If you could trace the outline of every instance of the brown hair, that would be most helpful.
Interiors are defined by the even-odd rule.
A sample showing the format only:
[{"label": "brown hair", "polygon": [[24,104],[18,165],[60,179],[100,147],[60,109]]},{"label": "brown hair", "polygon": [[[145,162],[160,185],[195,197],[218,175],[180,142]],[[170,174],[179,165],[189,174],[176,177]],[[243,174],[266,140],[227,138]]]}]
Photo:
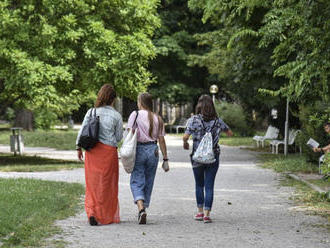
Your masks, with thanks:
[{"label": "brown hair", "polygon": [[[153,113],[153,106],[152,95],[146,92],[144,93],[140,93],[138,97],[138,100],[140,104],[144,109],[148,111],[149,127],[149,135],[152,139],[153,127],[153,115],[156,113]],[[159,132],[163,127],[163,122],[161,118],[157,114],[159,125]]]},{"label": "brown hair", "polygon": [[116,97],[116,93],[112,85],[110,84],[104,84],[101,88],[98,93],[96,102],[95,103],[95,107],[101,107],[107,105],[111,105],[115,99]]},{"label": "brown hair", "polygon": [[214,105],[212,98],[208,95],[203,95],[199,97],[198,102],[196,106],[196,114],[201,114],[204,120],[207,121],[209,121],[218,118]]}]

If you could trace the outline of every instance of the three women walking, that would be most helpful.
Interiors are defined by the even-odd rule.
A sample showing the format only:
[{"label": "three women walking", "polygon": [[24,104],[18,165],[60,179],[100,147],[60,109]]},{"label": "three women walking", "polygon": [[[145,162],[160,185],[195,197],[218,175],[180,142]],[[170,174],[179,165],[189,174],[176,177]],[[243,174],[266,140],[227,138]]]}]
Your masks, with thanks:
[{"label": "three women walking", "polygon": [[[97,144],[85,153],[85,177],[86,185],[85,208],[90,225],[120,223],[118,193],[118,187],[119,171],[117,146],[123,135],[123,128],[122,117],[113,107],[116,96],[115,90],[110,84],[106,84],[99,90],[94,109],[90,109],[86,114],[76,140],[78,158],[83,161],[83,154],[79,142],[82,131],[91,118],[91,110],[99,117],[99,131]],[[232,133],[227,125],[217,116],[212,99],[209,95],[204,95],[199,98],[196,108],[196,114],[189,119],[183,138],[183,149],[189,149],[188,139],[191,135],[193,139],[193,146],[191,160],[195,182],[195,190],[198,213],[193,217],[197,220],[202,220],[206,223],[211,222],[210,214],[213,202],[214,182],[219,166],[220,149],[218,145],[219,136],[222,131],[231,137]],[[153,112],[153,105],[152,96],[148,93],[141,93],[138,97],[138,111],[133,111],[128,118],[127,129],[137,132],[137,142],[135,162],[130,178],[130,188],[138,211],[138,224],[147,224],[147,214],[146,210],[150,205],[152,192],[159,159],[159,146],[161,151],[164,163],[168,162],[164,123],[160,116]],[[208,164],[204,164],[194,161],[193,156],[206,132],[211,132],[214,148],[215,162]],[[164,167],[165,173],[169,169]]]}]

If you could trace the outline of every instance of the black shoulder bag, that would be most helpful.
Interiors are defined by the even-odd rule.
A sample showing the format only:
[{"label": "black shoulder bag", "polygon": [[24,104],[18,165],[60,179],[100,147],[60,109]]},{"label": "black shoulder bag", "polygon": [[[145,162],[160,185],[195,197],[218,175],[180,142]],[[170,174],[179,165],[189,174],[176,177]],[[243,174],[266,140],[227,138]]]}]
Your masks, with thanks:
[{"label": "black shoulder bag", "polygon": [[[99,131],[99,116],[96,116],[96,108],[95,108],[91,109],[89,117],[90,117],[87,123],[83,128],[79,139],[78,146],[83,148],[88,151],[94,147],[98,141]],[[94,109],[94,114],[93,115],[93,111]]]}]

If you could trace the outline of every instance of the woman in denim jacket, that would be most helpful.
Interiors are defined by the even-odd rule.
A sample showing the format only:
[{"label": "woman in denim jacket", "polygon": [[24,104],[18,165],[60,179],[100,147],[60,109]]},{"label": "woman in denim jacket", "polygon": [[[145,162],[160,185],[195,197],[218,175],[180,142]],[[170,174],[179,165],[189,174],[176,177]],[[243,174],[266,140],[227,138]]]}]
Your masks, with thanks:
[{"label": "woman in denim jacket", "polygon": [[[137,132],[137,139],[136,158],[134,168],[131,175],[130,181],[130,185],[135,204],[137,204],[138,210],[138,224],[146,224],[146,218],[147,216],[145,208],[149,207],[153,185],[159,159],[157,141],[158,139],[164,162],[168,161],[166,145],[164,137],[165,135],[163,120],[156,114],[152,112],[153,107],[152,96],[148,93],[141,93],[138,97],[138,107],[139,109],[138,114],[136,111],[132,112],[128,120],[127,126],[128,130],[132,128]],[[170,168],[164,168],[165,172]]]},{"label": "woman in denim jacket", "polygon": [[[228,126],[218,117],[211,97],[207,95],[202,95],[199,99],[196,108],[196,115],[193,116],[188,120],[187,125],[183,139],[183,148],[189,150],[189,145],[188,140],[191,134],[193,141],[193,147],[191,156],[191,160],[195,181],[195,190],[198,212],[194,217],[195,220],[204,221],[204,223],[211,223],[210,212],[212,207],[214,190],[214,182],[219,166],[220,148],[218,144],[219,138],[222,131],[226,133],[228,136],[232,136],[232,133]],[[211,164],[201,164],[192,160],[192,157],[204,135],[207,131],[211,132],[214,146],[215,162]]]},{"label": "woman in denim jacket", "polygon": [[[114,101],[116,97],[116,93],[111,84],[106,84],[101,87],[98,93],[97,99],[95,104],[96,114],[99,118],[99,142],[90,150],[85,152],[85,179],[86,183],[85,208],[89,221],[90,225],[117,223],[120,221],[119,213],[118,186],[119,172],[117,146],[118,142],[122,139],[123,129],[122,117],[113,107]],[[82,130],[87,123],[90,117],[90,112],[94,109],[90,109],[86,114],[80,130],[78,134],[76,142],[78,155],[79,160],[83,161],[83,153],[78,143]]]}]

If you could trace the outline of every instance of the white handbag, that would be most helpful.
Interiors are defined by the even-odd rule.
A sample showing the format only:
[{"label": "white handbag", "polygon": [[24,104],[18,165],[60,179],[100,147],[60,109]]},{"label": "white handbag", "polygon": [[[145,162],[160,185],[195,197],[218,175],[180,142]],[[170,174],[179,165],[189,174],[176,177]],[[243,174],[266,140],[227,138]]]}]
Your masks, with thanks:
[{"label": "white handbag", "polygon": [[[137,131],[132,128],[131,128],[125,138],[120,149],[121,162],[122,162],[124,168],[127,173],[131,173],[133,171],[135,162],[136,155],[137,135]],[[138,115],[138,111],[136,111],[136,117],[133,126],[135,126],[136,120]]]}]

